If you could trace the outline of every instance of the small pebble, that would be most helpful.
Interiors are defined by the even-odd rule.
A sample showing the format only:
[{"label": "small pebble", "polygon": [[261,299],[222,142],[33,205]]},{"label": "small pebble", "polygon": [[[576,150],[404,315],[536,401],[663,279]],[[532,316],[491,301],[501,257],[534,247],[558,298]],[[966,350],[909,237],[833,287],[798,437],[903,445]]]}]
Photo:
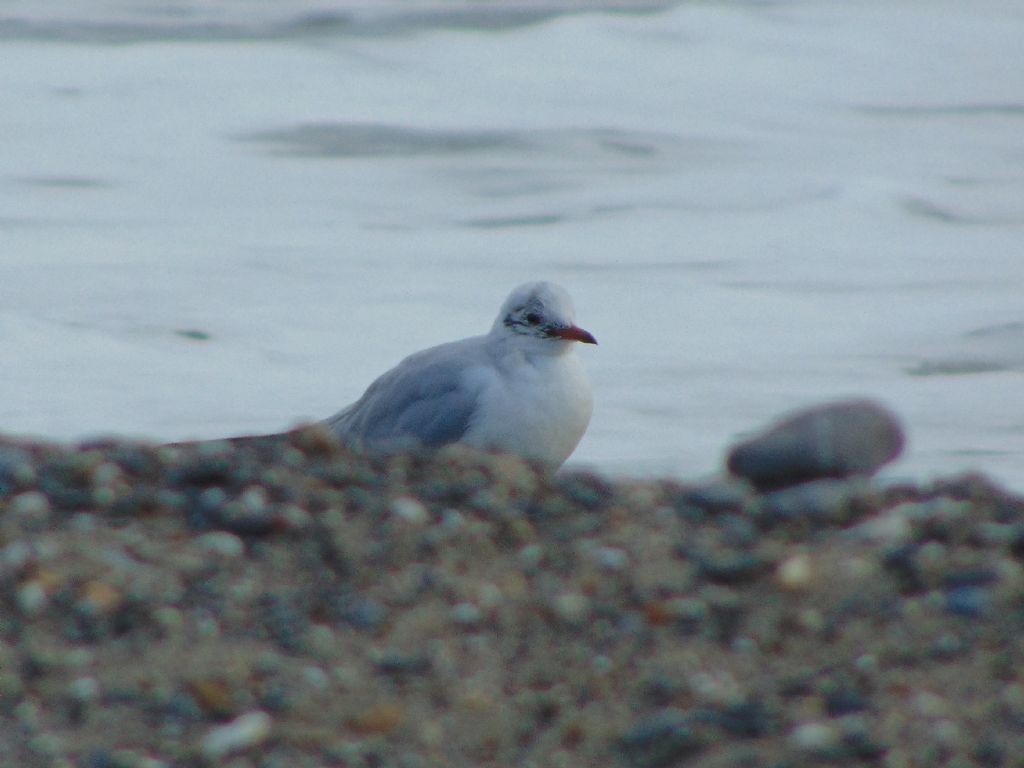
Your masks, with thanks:
[{"label": "small pebble", "polygon": [[804,630],[812,634],[818,634],[822,632],[826,626],[825,619],[819,610],[812,608],[806,608],[798,612],[797,616],[799,624]]},{"label": "small pebble", "polygon": [[100,686],[98,681],[93,677],[87,676],[77,678],[70,683],[68,687],[69,696],[73,699],[81,703],[87,703],[92,702],[98,699],[100,695]]},{"label": "small pebble", "polygon": [[329,676],[320,666],[310,665],[303,668],[303,676],[308,683],[314,688],[322,690],[327,688],[330,682]]},{"label": "small pebble", "polygon": [[56,735],[44,733],[40,733],[32,737],[28,742],[28,746],[31,751],[38,755],[53,758],[63,751],[63,744],[60,738]]},{"label": "small pebble", "polygon": [[821,722],[806,722],[796,726],[790,733],[790,741],[797,750],[808,753],[823,753],[835,747],[839,742],[840,734],[836,727],[830,724]]},{"label": "small pebble", "polygon": [[629,559],[627,554],[622,548],[607,546],[602,546],[593,551],[593,556],[598,565],[605,570],[612,571],[622,571],[629,563]]},{"label": "small pebble", "polygon": [[29,699],[24,699],[14,707],[14,714],[20,726],[30,732],[34,731],[39,727],[41,714],[39,707],[35,702]]},{"label": "small pebble", "polygon": [[299,531],[304,530],[311,525],[313,519],[309,512],[296,504],[287,504],[280,510],[280,518],[286,525],[289,530],[294,531]]},{"label": "small pebble", "polygon": [[465,524],[465,516],[459,511],[452,509],[446,509],[442,514],[441,524],[444,529],[453,532],[461,529]]},{"label": "small pebble", "polygon": [[539,544],[528,544],[520,549],[518,553],[518,559],[522,566],[528,571],[532,571],[539,567],[544,556],[544,548]]},{"label": "small pebble", "polygon": [[227,501],[227,494],[222,488],[214,486],[203,490],[199,496],[199,504],[202,509],[207,512],[220,509]]},{"label": "small pebble", "polygon": [[195,628],[197,633],[202,637],[208,639],[212,639],[220,636],[222,631],[221,625],[216,617],[207,613],[201,613],[195,617]]},{"label": "small pebble", "polygon": [[78,604],[79,609],[90,614],[104,616],[109,616],[121,607],[125,599],[122,591],[107,582],[95,580],[90,580],[83,586]]},{"label": "small pebble", "polygon": [[212,554],[228,559],[234,559],[243,555],[245,551],[245,545],[242,539],[235,534],[225,531],[212,531],[203,534],[196,539],[196,544],[204,550]]},{"label": "small pebble", "polygon": [[94,506],[105,509],[111,507],[117,499],[117,494],[113,488],[106,486],[97,486],[92,491],[91,498]]},{"label": "small pebble", "polygon": [[465,626],[471,626],[479,623],[482,618],[482,612],[479,607],[472,603],[468,602],[460,602],[453,607],[451,611],[452,620],[456,623]]},{"label": "small pebble", "polygon": [[239,497],[239,501],[247,512],[261,512],[265,510],[269,503],[269,498],[266,489],[261,486],[250,486],[243,490]]},{"label": "small pebble", "polygon": [[966,586],[952,589],[946,595],[946,608],[951,614],[968,618],[977,618],[989,612],[991,604],[990,590],[982,587]]},{"label": "small pebble", "polygon": [[496,585],[490,582],[483,582],[478,587],[477,591],[479,604],[482,609],[489,610],[495,609],[502,604],[504,597],[501,589]]},{"label": "small pebble", "polygon": [[80,533],[90,533],[96,530],[97,526],[97,522],[96,515],[88,512],[78,512],[71,517],[69,527],[73,530]]},{"label": "small pebble", "polygon": [[938,717],[946,713],[948,708],[945,700],[940,696],[928,691],[922,691],[913,696],[910,702],[915,712],[924,717]]},{"label": "small pebble", "polygon": [[172,634],[177,632],[182,628],[184,621],[184,616],[180,610],[172,606],[159,606],[153,612],[153,617],[159,627],[165,632]]},{"label": "small pebble", "polygon": [[788,557],[779,564],[776,569],[776,581],[782,589],[789,591],[802,591],[807,589],[810,585],[813,573],[811,559],[806,552],[801,552]]},{"label": "small pebble", "polygon": [[857,657],[854,661],[854,667],[860,674],[866,677],[873,677],[878,675],[880,668],[879,662],[877,656],[872,653],[865,653]]},{"label": "small pebble", "polygon": [[422,502],[415,498],[408,496],[399,496],[392,500],[389,506],[390,512],[400,519],[413,524],[423,524],[429,520],[429,513],[427,508]]},{"label": "small pebble", "polygon": [[8,509],[9,513],[15,516],[41,522],[45,521],[51,511],[50,501],[43,493],[36,491],[26,491],[15,496],[10,500]]},{"label": "small pebble", "polygon": [[32,547],[27,543],[23,541],[14,541],[0,549],[0,569],[13,573],[17,573],[21,571],[30,563],[35,559],[35,553]]},{"label": "small pebble", "polygon": [[101,486],[109,486],[120,480],[123,474],[119,466],[110,461],[105,461],[97,466],[92,473],[92,480],[94,484]]},{"label": "small pebble", "polygon": [[27,616],[38,616],[46,609],[48,602],[48,597],[44,587],[37,579],[31,579],[20,584],[16,589],[15,600],[21,612]]},{"label": "small pebble", "polygon": [[200,750],[207,759],[217,760],[227,755],[245,751],[259,745],[269,737],[272,729],[272,719],[267,713],[260,711],[252,711],[239,716],[227,724],[215,727],[209,730],[200,742]]},{"label": "small pebble", "polygon": [[715,480],[689,488],[680,494],[679,499],[681,503],[695,506],[708,511],[721,512],[732,509],[739,509],[750,492],[749,486],[741,481],[728,477]]},{"label": "small pebble", "polygon": [[962,739],[961,730],[957,723],[950,719],[943,718],[936,721],[932,726],[932,734],[935,741],[950,747],[955,747]]},{"label": "small pebble", "polygon": [[707,738],[695,726],[694,720],[683,711],[675,708],[665,708],[639,720],[633,727],[620,738],[616,746],[620,755],[631,768],[667,768],[686,764],[686,758],[704,750]]},{"label": "small pebble", "polygon": [[557,595],[553,602],[553,608],[557,617],[567,624],[578,625],[583,623],[588,618],[590,611],[590,600],[580,593],[568,592]]},{"label": "small pebble", "polygon": [[399,704],[390,702],[383,702],[372,706],[361,712],[349,721],[348,725],[359,734],[370,735],[385,734],[397,728],[404,721],[404,710]]},{"label": "small pebble", "polygon": [[355,597],[342,611],[342,620],[357,629],[373,630],[380,626],[387,619],[387,608],[372,598]]}]

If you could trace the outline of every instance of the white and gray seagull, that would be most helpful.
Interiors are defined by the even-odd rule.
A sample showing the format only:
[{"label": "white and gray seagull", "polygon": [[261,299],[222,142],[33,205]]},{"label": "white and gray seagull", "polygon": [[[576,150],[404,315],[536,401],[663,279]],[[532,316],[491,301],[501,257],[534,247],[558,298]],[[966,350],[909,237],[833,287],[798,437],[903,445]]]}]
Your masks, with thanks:
[{"label": "white and gray seagull", "polygon": [[410,355],[374,381],[359,400],[323,422],[339,439],[360,449],[390,451],[419,446],[435,447],[451,443],[461,443],[483,449],[508,452],[558,467],[568,458],[586,431],[594,404],[587,376],[574,351],[576,342],[597,344],[595,337],[576,325],[572,299],[562,287],[548,282],[532,282],[517,287],[506,299],[488,333],[436,346]]}]

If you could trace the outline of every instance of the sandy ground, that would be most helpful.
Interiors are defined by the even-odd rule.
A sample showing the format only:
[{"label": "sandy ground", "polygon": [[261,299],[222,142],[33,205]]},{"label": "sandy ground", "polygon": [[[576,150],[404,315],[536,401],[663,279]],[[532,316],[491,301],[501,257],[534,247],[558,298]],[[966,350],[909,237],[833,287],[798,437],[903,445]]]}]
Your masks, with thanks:
[{"label": "sandy ground", "polygon": [[67,448],[20,443],[0,444],[0,765],[116,767],[551,766],[1017,766],[1024,765],[1024,504],[981,477],[957,477],[925,487],[885,486],[868,479],[820,480],[764,494],[732,480],[691,487],[672,482],[617,482],[585,474],[548,475],[514,458],[445,449],[433,455],[367,459],[340,448],[315,430],[283,438],[170,447],[115,443]]}]

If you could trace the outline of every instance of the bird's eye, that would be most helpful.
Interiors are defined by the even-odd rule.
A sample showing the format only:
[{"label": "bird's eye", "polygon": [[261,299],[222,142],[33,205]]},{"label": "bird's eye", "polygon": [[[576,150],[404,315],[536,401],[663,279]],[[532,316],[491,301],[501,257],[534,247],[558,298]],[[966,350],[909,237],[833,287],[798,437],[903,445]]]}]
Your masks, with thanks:
[{"label": "bird's eye", "polygon": [[531,325],[536,325],[540,323],[542,318],[537,312],[530,312],[525,315],[526,321]]}]

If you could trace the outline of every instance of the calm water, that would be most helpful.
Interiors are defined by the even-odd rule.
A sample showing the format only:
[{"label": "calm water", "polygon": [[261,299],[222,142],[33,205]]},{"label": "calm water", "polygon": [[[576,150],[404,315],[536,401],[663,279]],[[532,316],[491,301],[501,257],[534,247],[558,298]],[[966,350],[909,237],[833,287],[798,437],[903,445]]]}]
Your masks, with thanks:
[{"label": "calm water", "polygon": [[266,431],[329,414],[356,397],[374,376],[415,348],[486,330],[507,290],[526,279],[555,279],[574,293],[580,320],[602,343],[583,350],[598,400],[593,423],[573,462],[620,474],[699,476],[718,469],[725,445],[784,411],[836,396],[871,394],[905,418],[912,445],[893,473],[920,478],[978,467],[1024,491],[1024,67],[1019,66],[1024,7],[1015,2],[699,3],[632,12],[571,12],[572,3],[76,3],[0,3],[0,324],[5,374],[0,380],[0,429],[64,439],[109,431],[167,440]]}]

